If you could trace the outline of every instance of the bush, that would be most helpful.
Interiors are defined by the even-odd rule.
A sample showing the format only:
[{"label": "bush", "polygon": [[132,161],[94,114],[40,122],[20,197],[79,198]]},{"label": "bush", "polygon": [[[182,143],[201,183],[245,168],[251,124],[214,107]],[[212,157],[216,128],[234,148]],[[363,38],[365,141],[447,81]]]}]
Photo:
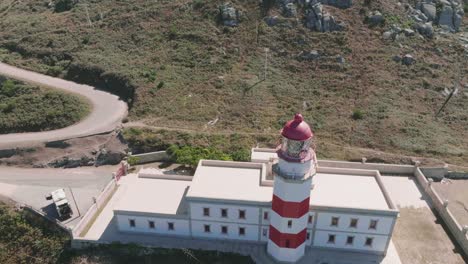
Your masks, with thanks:
[{"label": "bush", "polygon": [[355,109],[352,114],[352,118],[355,120],[360,120],[364,118],[364,113],[363,111],[359,109]]},{"label": "bush", "polygon": [[168,148],[168,152],[172,157],[174,162],[185,165],[190,166],[194,169],[198,164],[201,159],[216,160],[232,160],[231,156],[213,148],[206,148],[190,146],[186,146],[180,147],[176,145],[172,145]]},{"label": "bush", "polygon": [[76,4],[78,2],[75,0],[56,0],[55,2],[55,6],[54,11],[57,12],[63,12],[71,10]]}]

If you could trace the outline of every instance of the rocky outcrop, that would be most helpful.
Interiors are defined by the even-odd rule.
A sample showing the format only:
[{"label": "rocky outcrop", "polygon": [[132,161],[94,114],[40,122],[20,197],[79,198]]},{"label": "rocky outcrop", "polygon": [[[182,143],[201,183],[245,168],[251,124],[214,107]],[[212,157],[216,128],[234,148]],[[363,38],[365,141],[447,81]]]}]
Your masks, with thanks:
[{"label": "rocky outcrop", "polygon": [[221,21],[224,26],[234,27],[239,25],[238,24],[240,23],[240,19],[241,13],[236,9],[235,9],[231,3],[223,3],[219,8],[220,15]]},{"label": "rocky outcrop", "polygon": [[428,22],[432,22],[448,30],[453,32],[458,31],[461,25],[463,19],[464,13],[462,0],[422,0],[416,4],[415,8],[409,7],[409,16],[417,23],[417,27],[421,27],[421,25]]},{"label": "rocky outcrop", "polygon": [[322,3],[315,3],[307,6],[306,13],[306,21],[305,26],[310,29],[321,32],[341,31],[345,29],[344,23],[336,20],[336,19],[323,9]]},{"label": "rocky outcrop", "polygon": [[340,8],[348,8],[352,6],[352,0],[320,0],[321,3],[327,5],[334,6]]}]

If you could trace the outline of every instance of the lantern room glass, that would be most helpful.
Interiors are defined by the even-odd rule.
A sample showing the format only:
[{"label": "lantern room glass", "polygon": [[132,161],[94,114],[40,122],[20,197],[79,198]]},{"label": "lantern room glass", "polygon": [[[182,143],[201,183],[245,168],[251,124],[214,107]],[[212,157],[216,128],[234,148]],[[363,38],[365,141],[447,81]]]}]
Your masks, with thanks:
[{"label": "lantern room glass", "polygon": [[284,137],[283,136],[282,141],[281,149],[283,153],[292,158],[296,158],[298,159],[303,158],[303,155],[309,150],[312,140],[312,138],[309,139],[304,141],[300,141],[289,139]]}]

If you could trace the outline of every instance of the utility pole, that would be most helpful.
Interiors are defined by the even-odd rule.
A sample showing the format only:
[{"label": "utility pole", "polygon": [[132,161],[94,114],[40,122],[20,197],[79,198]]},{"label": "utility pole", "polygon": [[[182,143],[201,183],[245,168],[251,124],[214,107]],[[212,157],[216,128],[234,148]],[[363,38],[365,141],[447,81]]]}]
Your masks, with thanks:
[{"label": "utility pole", "polygon": [[452,97],[458,93],[458,83],[456,83],[454,88],[449,93],[447,98],[441,107],[436,114],[435,116],[436,120],[439,115],[444,109]]}]

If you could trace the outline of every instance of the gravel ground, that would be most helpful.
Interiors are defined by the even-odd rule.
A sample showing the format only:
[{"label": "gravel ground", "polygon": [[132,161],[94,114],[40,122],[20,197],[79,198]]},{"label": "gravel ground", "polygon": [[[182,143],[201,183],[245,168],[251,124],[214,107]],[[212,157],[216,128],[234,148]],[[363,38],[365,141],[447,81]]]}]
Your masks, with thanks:
[{"label": "gravel ground", "polygon": [[441,182],[434,182],[433,185],[436,191],[443,200],[449,200],[449,209],[455,216],[460,225],[468,225],[468,180],[454,180],[446,179]]}]

